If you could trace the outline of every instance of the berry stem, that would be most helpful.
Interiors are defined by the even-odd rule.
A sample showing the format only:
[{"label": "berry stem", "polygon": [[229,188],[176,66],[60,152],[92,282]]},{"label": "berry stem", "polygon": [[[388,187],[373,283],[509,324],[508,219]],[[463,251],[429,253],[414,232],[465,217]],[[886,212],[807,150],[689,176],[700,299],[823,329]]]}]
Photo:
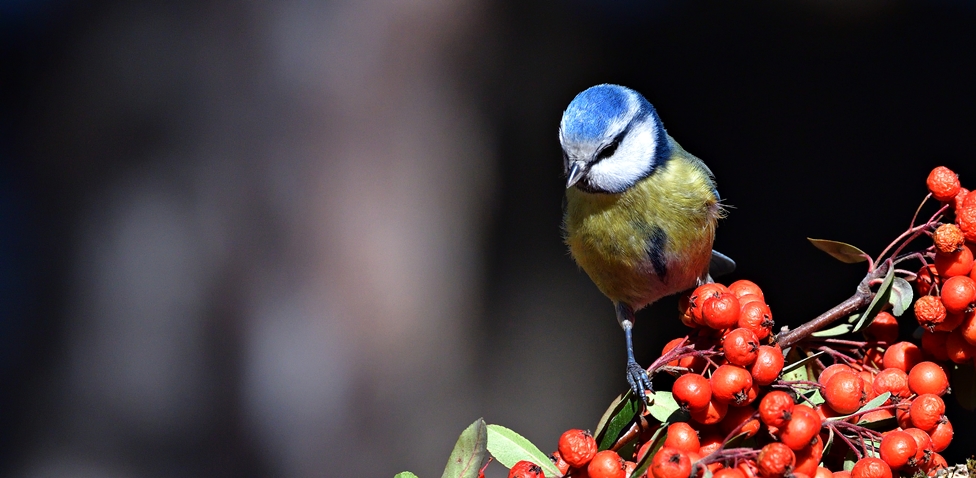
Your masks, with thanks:
[{"label": "berry stem", "polygon": [[776,343],[782,348],[789,347],[810,336],[815,332],[843,317],[847,317],[856,311],[868,305],[876,294],[870,290],[871,281],[885,277],[891,264],[890,260],[882,263],[874,270],[867,273],[858,286],[855,294],[846,300],[815,318],[801,325],[795,329],[781,332],[776,339]]}]

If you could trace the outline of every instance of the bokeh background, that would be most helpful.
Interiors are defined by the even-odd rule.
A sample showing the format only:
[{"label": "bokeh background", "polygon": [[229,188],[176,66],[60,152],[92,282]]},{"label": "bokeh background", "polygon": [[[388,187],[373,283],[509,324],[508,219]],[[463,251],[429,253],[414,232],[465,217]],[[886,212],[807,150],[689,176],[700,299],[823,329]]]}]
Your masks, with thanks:
[{"label": "bokeh background", "polygon": [[[178,2],[0,0],[0,475],[19,477],[230,477],[387,476],[409,469],[424,477],[439,475],[458,433],[478,416],[516,429],[548,451],[569,427],[592,428],[612,396],[623,390],[623,341],[611,307],[568,256],[559,232],[563,180],[556,131],[561,111],[577,92],[596,83],[615,82],[639,89],[657,107],[671,135],[710,165],[732,212],[720,226],[717,247],[738,261],[737,277],[762,285],[779,325],[798,324],[850,296],[864,269],[833,261],[806,243],[807,236],[844,240],[875,254],[906,227],[924,193],[925,174],[937,164],[954,168],[970,188],[976,184],[976,3],[966,0],[704,2],[548,0]],[[648,363],[667,339],[682,333],[672,298],[641,312],[637,326],[637,358]],[[952,407],[957,439],[945,456],[958,461],[974,453],[973,414]]]}]

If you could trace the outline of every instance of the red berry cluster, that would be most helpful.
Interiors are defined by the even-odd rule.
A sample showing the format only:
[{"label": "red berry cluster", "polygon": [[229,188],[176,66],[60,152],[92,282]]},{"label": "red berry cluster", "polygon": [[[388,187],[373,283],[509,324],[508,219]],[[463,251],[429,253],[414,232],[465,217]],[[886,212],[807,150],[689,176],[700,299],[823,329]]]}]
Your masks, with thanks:
[{"label": "red berry cluster", "polygon": [[[976,269],[972,250],[976,250],[976,193],[961,187],[958,176],[946,167],[937,167],[926,179],[930,195],[943,205],[927,224],[912,228],[870,264],[865,284],[876,287],[884,274],[871,276],[888,251],[895,250],[883,266],[915,282],[916,298],[913,307],[885,305],[873,310],[867,327],[848,328],[835,333],[774,336],[772,313],[758,284],[742,279],[727,286],[715,283],[704,284],[680,299],[680,320],[692,329],[688,336],[667,342],[659,359],[647,370],[651,376],[664,371],[676,376],[670,395],[684,413],[651,421],[648,408],[631,424],[636,432],[621,436],[615,444],[602,452],[591,433],[575,429],[564,432],[551,459],[561,477],[628,478],[639,468],[643,478],[700,478],[710,473],[716,478],[886,478],[923,474],[932,476],[949,465],[940,454],[954,437],[942,397],[950,391],[947,369],[955,364],[976,363]],[[908,307],[922,328],[921,345],[899,340],[899,315]],[[508,477],[544,477],[542,468],[526,460],[512,467]],[[932,237],[932,244],[923,251],[899,255],[903,246],[924,233]],[[915,276],[895,264],[918,258],[924,265]],[[805,360],[790,367],[803,373],[783,373],[787,360],[780,345],[791,348],[790,361]],[[852,330],[860,330],[864,340],[832,338]]]}]

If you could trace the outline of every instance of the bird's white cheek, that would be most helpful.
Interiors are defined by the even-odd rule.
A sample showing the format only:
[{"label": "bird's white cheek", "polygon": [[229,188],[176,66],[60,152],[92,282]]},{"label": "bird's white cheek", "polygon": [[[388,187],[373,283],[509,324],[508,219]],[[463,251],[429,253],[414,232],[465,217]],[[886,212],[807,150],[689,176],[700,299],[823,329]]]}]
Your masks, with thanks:
[{"label": "bird's white cheek", "polygon": [[593,165],[588,174],[590,184],[604,190],[613,191],[623,191],[644,177],[652,169],[656,142],[652,131],[642,128],[631,132],[616,151],[614,155]]}]

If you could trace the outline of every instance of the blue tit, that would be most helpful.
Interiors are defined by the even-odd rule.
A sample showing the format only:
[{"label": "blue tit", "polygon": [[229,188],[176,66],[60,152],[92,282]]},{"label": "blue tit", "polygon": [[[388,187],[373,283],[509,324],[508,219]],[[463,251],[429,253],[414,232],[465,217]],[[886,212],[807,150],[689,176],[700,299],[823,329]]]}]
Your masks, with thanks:
[{"label": "blue tit", "polygon": [[701,160],[685,151],[667,133],[654,107],[639,92],[617,85],[603,84],[586,89],[573,99],[562,116],[559,132],[567,182],[564,228],[565,240],[574,259],[600,290],[614,303],[617,319],[624,331],[627,350],[627,381],[639,398],[652,387],[647,373],[634,359],[632,333],[636,311],[662,298],[711,281],[711,276],[731,272],[736,265],[727,257],[712,250],[717,221],[724,214],[711,172]]}]

